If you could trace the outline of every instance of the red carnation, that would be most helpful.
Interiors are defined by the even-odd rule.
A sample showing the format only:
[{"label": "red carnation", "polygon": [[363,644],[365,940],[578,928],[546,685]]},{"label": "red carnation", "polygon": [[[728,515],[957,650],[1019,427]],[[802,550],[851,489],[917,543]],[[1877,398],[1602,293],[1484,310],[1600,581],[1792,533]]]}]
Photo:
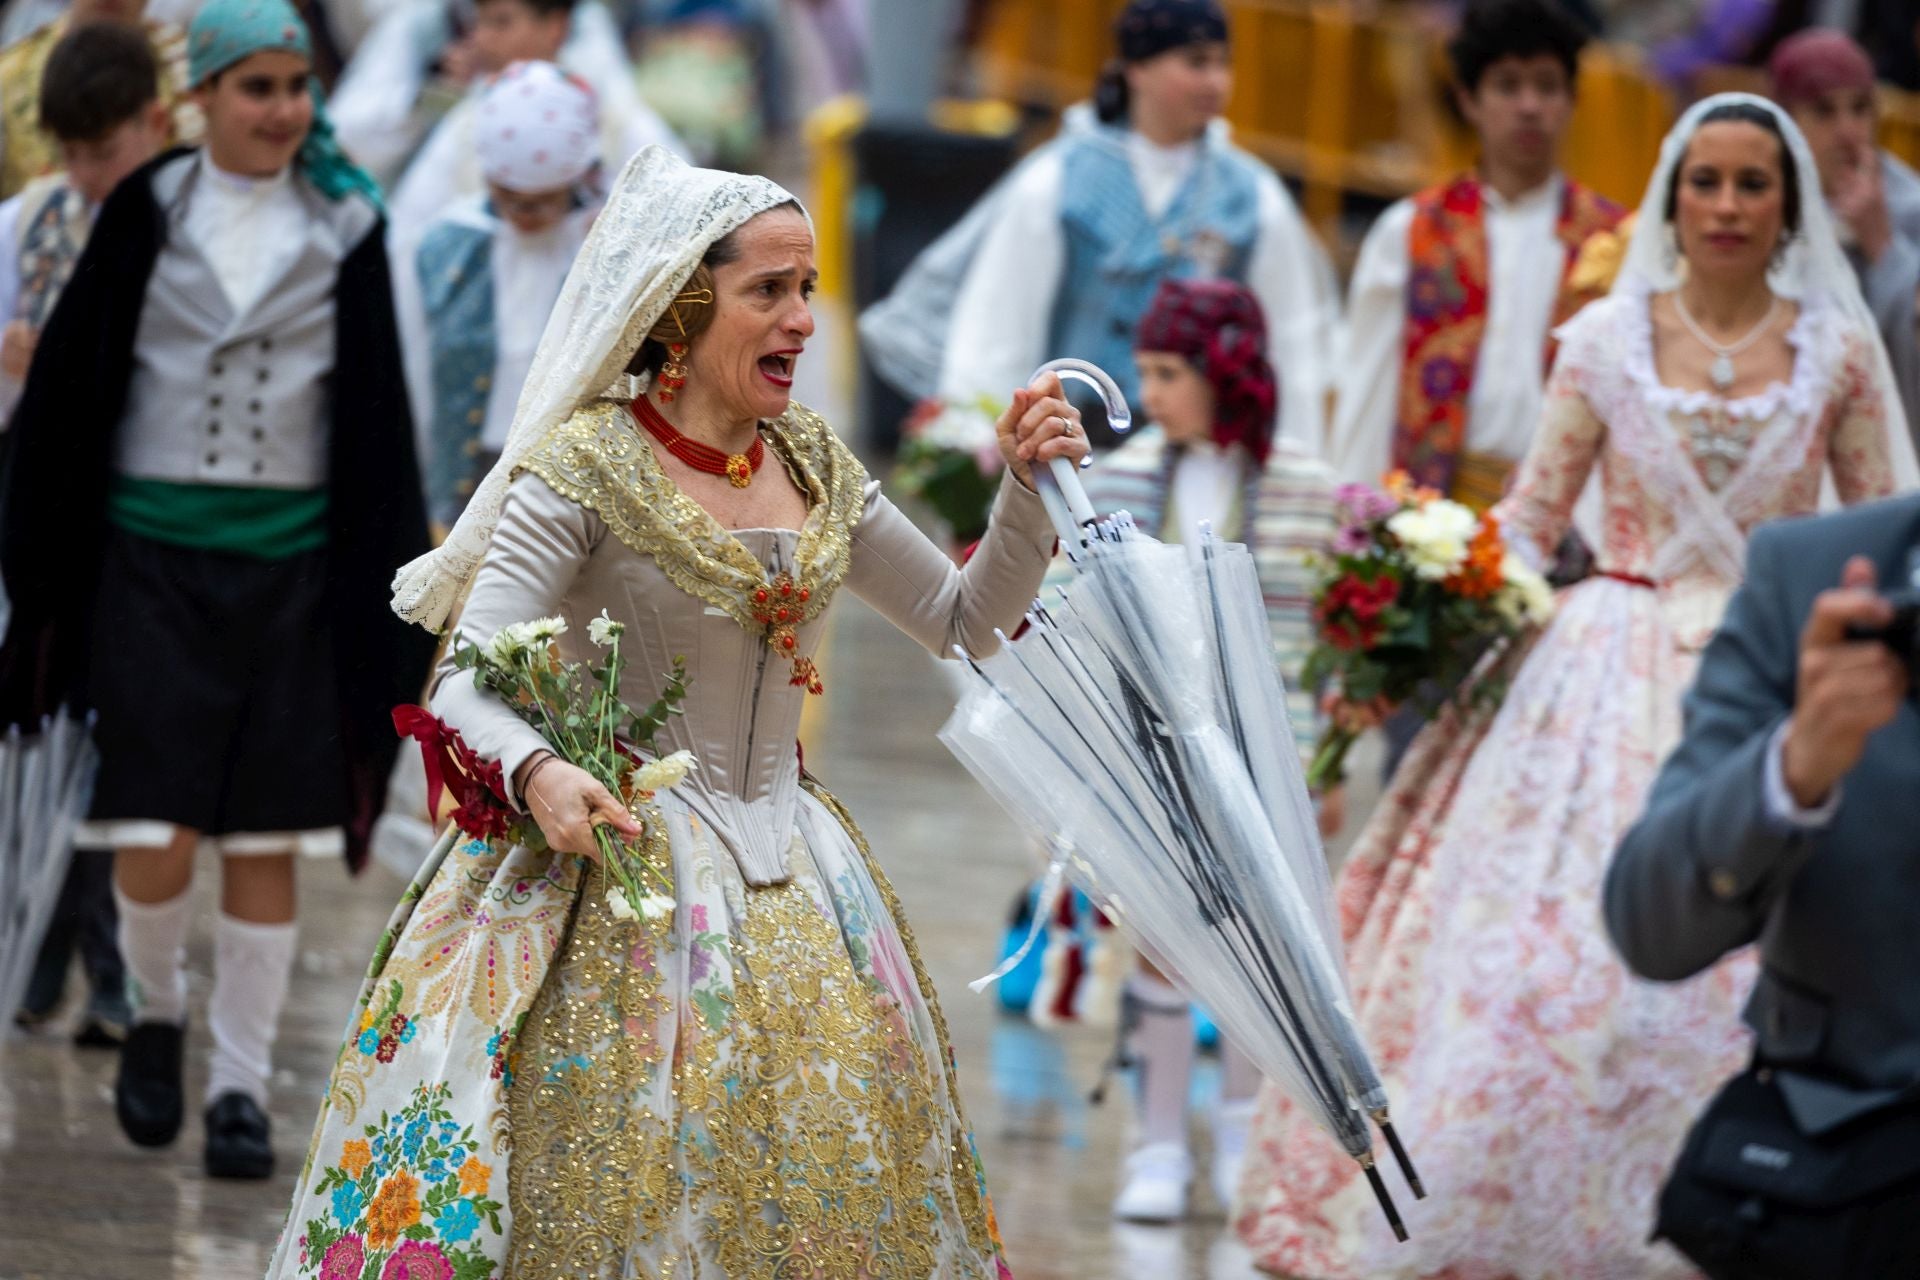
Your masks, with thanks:
[{"label": "red carnation", "polygon": [[1390,575],[1383,575],[1370,582],[1350,573],[1328,587],[1314,608],[1314,617],[1325,640],[1335,648],[1348,651],[1367,649],[1374,644],[1382,629],[1379,619],[1382,612],[1398,598],[1399,582]]},{"label": "red carnation", "polygon": [[1390,575],[1384,575],[1369,583],[1359,583],[1349,597],[1348,607],[1357,618],[1367,621],[1375,619],[1386,608],[1394,603],[1398,595],[1399,582]]}]

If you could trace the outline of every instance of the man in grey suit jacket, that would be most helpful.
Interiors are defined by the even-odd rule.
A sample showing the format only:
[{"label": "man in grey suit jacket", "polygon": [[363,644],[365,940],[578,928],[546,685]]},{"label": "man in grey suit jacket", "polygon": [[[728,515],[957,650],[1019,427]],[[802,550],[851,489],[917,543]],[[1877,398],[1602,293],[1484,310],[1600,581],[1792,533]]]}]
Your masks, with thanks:
[{"label": "man in grey suit jacket", "polygon": [[1701,971],[1729,952],[1758,940],[1764,966],[1744,1014],[1798,1124],[1814,1134],[1881,1106],[1920,1082],[1920,715],[1903,662],[1877,640],[1848,640],[1847,627],[1884,627],[1892,608],[1875,586],[1912,586],[1920,543],[1920,494],[1820,517],[1763,527],[1751,538],[1748,572],[1703,660],[1685,705],[1685,736],[1658,776],[1644,815],[1620,842],[1605,885],[1605,915],[1613,940],[1629,966],[1646,978],[1676,981]]}]

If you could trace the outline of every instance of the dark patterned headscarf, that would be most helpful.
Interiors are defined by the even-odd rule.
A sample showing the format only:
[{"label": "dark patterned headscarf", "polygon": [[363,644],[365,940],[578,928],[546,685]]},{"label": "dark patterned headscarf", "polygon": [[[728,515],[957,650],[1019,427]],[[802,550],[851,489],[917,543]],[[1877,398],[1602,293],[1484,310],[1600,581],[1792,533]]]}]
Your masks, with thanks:
[{"label": "dark patterned headscarf", "polygon": [[1225,42],[1228,38],[1227,19],[1217,0],[1133,0],[1116,21],[1115,34],[1119,55],[1124,62],[1139,62],[1169,51],[1198,43]]},{"label": "dark patterned headscarf", "polygon": [[1137,329],[1135,349],[1185,356],[1210,381],[1215,397],[1214,441],[1223,446],[1239,443],[1263,466],[1271,449],[1279,391],[1276,375],[1266,355],[1267,329],[1260,305],[1249,289],[1237,283],[1223,280],[1170,279],[1163,281]]}]

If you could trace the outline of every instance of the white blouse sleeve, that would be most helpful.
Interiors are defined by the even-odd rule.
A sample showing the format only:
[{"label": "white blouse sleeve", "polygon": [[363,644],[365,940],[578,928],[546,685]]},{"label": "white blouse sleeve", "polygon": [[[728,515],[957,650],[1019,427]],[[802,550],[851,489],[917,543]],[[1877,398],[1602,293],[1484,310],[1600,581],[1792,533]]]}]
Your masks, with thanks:
[{"label": "white blouse sleeve", "polygon": [[395,6],[377,19],[347,64],[328,103],[328,111],[341,146],[361,164],[383,179],[398,172],[422,136],[416,106],[427,75],[422,48],[435,25],[445,22],[416,1]]},{"label": "white blouse sleeve", "polygon": [[1413,215],[1412,203],[1403,200],[1390,207],[1373,225],[1364,242],[1350,286],[1346,337],[1337,367],[1337,400],[1326,455],[1342,481],[1377,483],[1390,464],[1403,352],[1407,284],[1410,272],[1409,237]]},{"label": "white blouse sleeve", "polygon": [[1261,304],[1269,329],[1269,353],[1279,378],[1280,394],[1276,427],[1279,435],[1315,456],[1323,456],[1326,446],[1326,404],[1333,377],[1332,355],[1339,322],[1339,303],[1335,277],[1329,258],[1279,179],[1266,173],[1259,185],[1259,235],[1248,267],[1248,285]]},{"label": "white blouse sleeve", "polygon": [[432,369],[431,323],[426,313],[421,276],[420,252],[417,247],[404,261],[395,262],[391,273],[396,321],[400,338],[402,362],[414,424],[416,449],[422,462],[426,461],[432,445],[434,408]]},{"label": "white blouse sleeve", "polygon": [[598,96],[605,141],[620,152],[608,158],[610,168],[605,180],[610,183],[628,159],[646,146],[658,143],[685,159],[688,155],[683,143],[639,92],[634,79],[634,69],[613,16],[604,5],[592,1],[575,5],[570,36],[559,58],[564,67],[589,82]]},{"label": "white blouse sleeve", "polygon": [[659,115],[636,94],[633,108],[624,116],[623,163],[648,146],[658,144],[684,159],[689,157],[686,146]]},{"label": "white blouse sleeve", "polygon": [[1024,386],[1036,366],[1047,358],[1046,341],[1065,266],[1066,248],[1060,217],[1063,162],[1057,150],[1035,156],[1002,193],[996,222],[986,232],[955,302],[940,379],[940,393],[945,399],[967,401],[983,395],[1004,405],[1014,389]]},{"label": "white blouse sleeve", "polygon": [[396,264],[410,264],[427,228],[451,204],[471,192],[462,178],[472,159],[477,99],[469,95],[439,121],[392,190],[387,207],[389,259]]}]

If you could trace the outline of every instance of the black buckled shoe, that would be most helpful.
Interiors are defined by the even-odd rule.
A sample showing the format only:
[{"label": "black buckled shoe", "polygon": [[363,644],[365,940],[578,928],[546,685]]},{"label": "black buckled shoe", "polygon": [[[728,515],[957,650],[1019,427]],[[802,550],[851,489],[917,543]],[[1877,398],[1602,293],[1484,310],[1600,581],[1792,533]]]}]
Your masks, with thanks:
[{"label": "black buckled shoe", "polygon": [[185,1028],[171,1023],[137,1023],[129,1032],[122,1049],[115,1089],[115,1113],[124,1132],[135,1144],[148,1147],[166,1146],[176,1138],[183,1124],[182,1079]]},{"label": "black buckled shoe", "polygon": [[205,1117],[206,1135],[205,1168],[210,1177],[233,1179],[264,1179],[271,1176],[274,1165],[269,1118],[252,1098],[238,1090],[221,1094],[208,1108]]}]

